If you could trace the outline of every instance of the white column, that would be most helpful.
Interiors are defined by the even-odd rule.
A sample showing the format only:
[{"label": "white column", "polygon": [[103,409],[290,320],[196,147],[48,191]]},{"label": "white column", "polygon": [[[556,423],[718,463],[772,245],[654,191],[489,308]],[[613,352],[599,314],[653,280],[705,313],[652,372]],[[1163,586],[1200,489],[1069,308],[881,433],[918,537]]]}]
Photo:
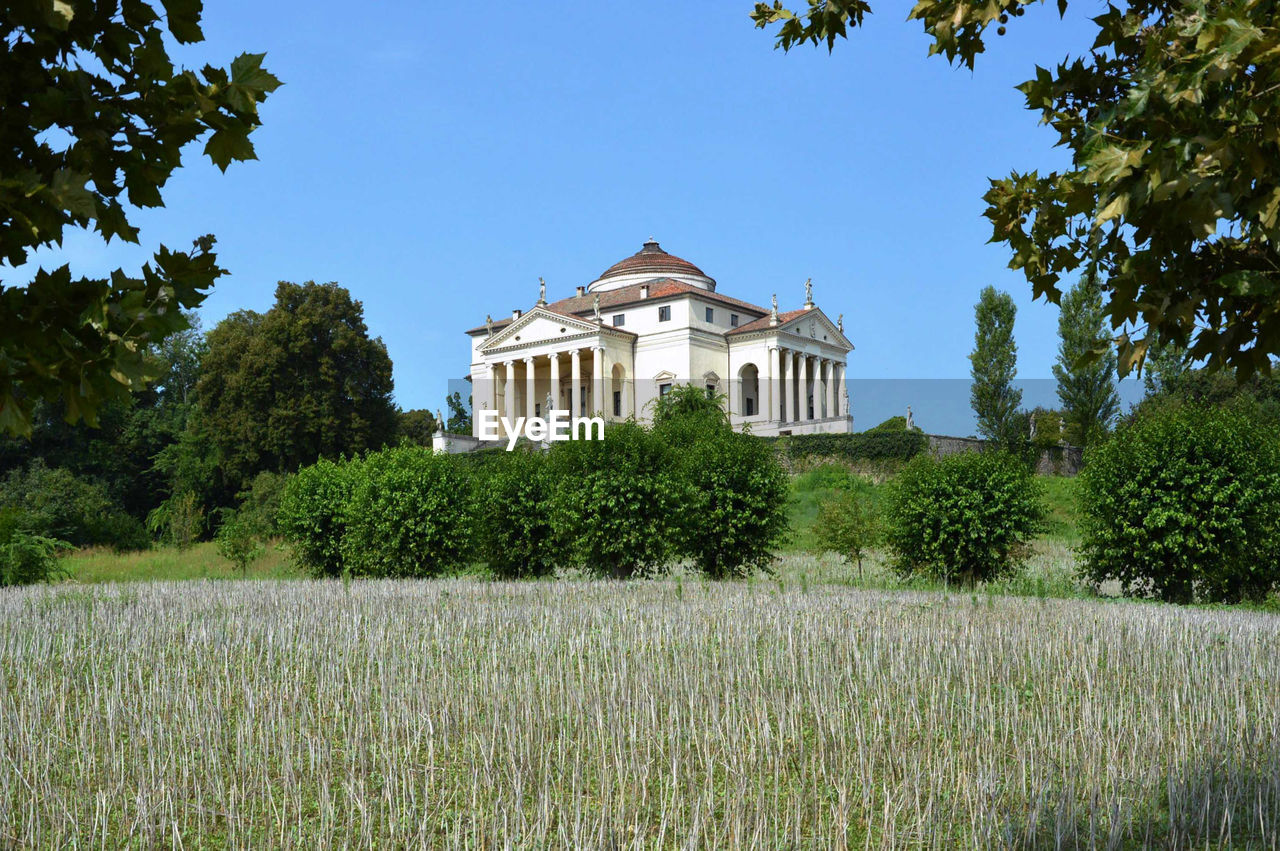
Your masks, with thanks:
[{"label": "white column", "polygon": [[535,401],[536,397],[535,384],[534,358],[528,357],[524,359],[526,373],[525,414],[526,418],[533,418],[535,415]]},{"label": "white column", "polygon": [[828,406],[827,408],[829,417],[838,417],[838,387],[836,379],[837,371],[837,363],[833,360],[828,360],[828,379],[827,386]]},{"label": "white column", "polygon": [[767,373],[764,390],[758,403],[767,401],[762,410],[767,413],[767,421],[775,421],[778,416],[776,405],[777,394],[774,387],[775,380],[779,373],[779,352],[777,346],[770,346],[766,367]]},{"label": "white column", "polygon": [[571,378],[570,397],[571,417],[579,417],[581,409],[581,364],[580,351],[576,349],[571,352]]},{"label": "white column", "polygon": [[[550,394],[552,399],[553,409],[558,409],[560,404],[560,371],[558,359],[560,354],[552,351],[549,355],[551,375],[550,376]],[[550,411],[544,413],[545,416],[550,417]]]},{"label": "white column", "polygon": [[[487,409],[497,411],[496,379],[495,370],[493,364],[485,363],[476,381],[479,386],[475,387],[475,397],[481,401],[481,410]],[[472,437],[479,437],[480,425],[480,419],[478,411],[473,414],[472,423]]]},{"label": "white column", "polygon": [[607,410],[604,402],[605,386],[603,373],[604,369],[604,347],[592,347],[592,371],[593,375],[592,388],[592,394],[594,398],[594,404],[590,412],[604,414]]},{"label": "white column", "polygon": [[781,412],[775,412],[775,416],[779,416],[781,424],[791,421],[791,404],[788,391],[788,378],[792,373],[790,351],[780,347],[779,351],[780,359],[780,368],[778,376],[780,404]]},{"label": "white column", "polygon": [[791,385],[787,389],[787,403],[791,408],[791,422],[799,422],[805,418],[800,416],[800,394],[804,392],[804,382],[800,377],[800,352],[789,352],[787,356],[788,364],[791,368]]},{"label": "white column", "polygon": [[503,363],[504,373],[504,402],[502,415],[513,421],[516,414],[515,402],[514,361],[507,361]]},{"label": "white column", "polygon": [[804,421],[808,419],[809,380],[808,355],[801,353],[799,359],[798,398],[797,403],[798,413],[797,420]]},{"label": "white column", "polygon": [[844,397],[846,378],[846,366],[842,363],[836,364],[837,378],[837,385],[835,391],[837,402],[837,416],[847,416],[849,412]]},{"label": "white column", "polygon": [[829,362],[826,358],[816,357],[814,364],[815,373],[814,378],[814,410],[816,420],[831,416],[827,404],[827,389],[830,383],[827,370]]}]

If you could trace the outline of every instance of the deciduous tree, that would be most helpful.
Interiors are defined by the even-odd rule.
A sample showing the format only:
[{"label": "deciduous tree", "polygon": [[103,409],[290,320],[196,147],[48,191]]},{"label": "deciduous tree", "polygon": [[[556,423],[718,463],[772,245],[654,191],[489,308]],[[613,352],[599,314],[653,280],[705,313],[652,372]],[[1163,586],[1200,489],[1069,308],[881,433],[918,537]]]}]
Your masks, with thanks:
[{"label": "deciduous tree", "polygon": [[338,284],[278,284],[275,305],[263,315],[249,310],[233,313],[212,330],[197,393],[206,431],[220,452],[222,470],[230,482],[240,486],[259,471],[291,472],[322,457],[332,458],[377,449],[394,440],[398,422],[392,399],[392,363],[380,338],[369,338],[361,304]]},{"label": "deciduous tree", "polygon": [[[200,0],[163,0],[163,15],[144,0],[12,0],[0,15],[0,261],[17,268],[41,247],[60,246],[66,228],[93,228],[107,243],[114,238],[139,243],[139,231],[129,221],[130,209],[163,206],[161,190],[180,162],[184,145],[207,135],[204,151],[219,168],[256,157],[249,136],[260,123],[258,105],[281,83],[262,67],[263,54],[241,54],[225,69],[206,65],[199,73],[174,67],[166,38],[185,44],[202,41]],[[25,284],[0,283],[0,433],[30,434],[33,408],[39,400],[58,401],[66,420],[96,423],[103,403],[123,400],[157,375],[147,356],[149,346],[188,326],[182,310],[197,307],[220,274],[211,236],[201,236],[187,253],[162,246],[136,276],[117,270],[104,279],[75,278],[68,264],[51,271],[40,268]]]},{"label": "deciduous tree", "polygon": [[[1121,376],[1142,362],[1150,346],[1159,341],[1188,347],[1194,360],[1235,369],[1241,375],[1270,370],[1270,355],[1280,354],[1280,86],[1280,4],[1274,0],[1139,0],[1109,5],[1093,20],[1097,36],[1074,57],[1034,69],[1034,77],[1020,85],[1027,107],[1052,127],[1070,154],[1070,167],[1045,174],[1016,172],[993,182],[985,196],[994,239],[1011,250],[1010,266],[1024,273],[1036,296],[1059,301],[1059,283],[1089,261],[1100,276],[1105,313],[1116,332]],[[931,42],[929,52],[972,68],[993,25],[998,34],[1042,0],[917,0],[908,17],[921,22]],[[806,41],[830,48],[872,10],[865,0],[808,0],[808,9],[799,15],[779,3],[756,3],[752,16],[758,27],[778,26],[777,45],[786,50]],[[1067,12],[1069,0],[1056,0],[1059,16]]]}]

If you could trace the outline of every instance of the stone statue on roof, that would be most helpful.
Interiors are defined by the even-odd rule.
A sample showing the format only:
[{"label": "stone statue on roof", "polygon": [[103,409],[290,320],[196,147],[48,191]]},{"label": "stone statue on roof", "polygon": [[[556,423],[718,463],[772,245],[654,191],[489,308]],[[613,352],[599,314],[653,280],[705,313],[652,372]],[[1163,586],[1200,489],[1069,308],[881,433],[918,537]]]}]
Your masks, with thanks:
[{"label": "stone statue on roof", "polygon": [[813,307],[812,286],[811,278],[807,278],[805,284],[805,308]]},{"label": "stone statue on roof", "polygon": [[540,286],[538,304],[542,305],[546,304],[546,284],[544,279],[540,276],[539,281]]},{"label": "stone statue on roof", "polygon": [[770,320],[770,325],[778,325],[778,306],[776,294],[775,292],[772,297]]},{"label": "stone statue on roof", "polygon": [[593,317],[596,322],[601,322],[602,320],[600,310],[600,297],[598,292],[594,294],[593,303]]},{"label": "stone statue on roof", "polygon": [[486,324],[487,336],[493,336],[493,322],[491,314],[486,314]]},{"label": "stone statue on roof", "polygon": [[841,313],[838,317],[837,324],[838,330],[842,333],[844,332],[843,319],[843,314]]}]

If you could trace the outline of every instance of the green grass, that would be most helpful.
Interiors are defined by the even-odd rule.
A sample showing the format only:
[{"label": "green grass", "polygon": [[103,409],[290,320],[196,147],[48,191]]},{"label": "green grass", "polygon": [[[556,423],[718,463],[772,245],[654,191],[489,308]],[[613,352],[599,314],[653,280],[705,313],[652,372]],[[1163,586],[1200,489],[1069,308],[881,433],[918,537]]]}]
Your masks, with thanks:
[{"label": "green grass", "polygon": [[[69,570],[71,582],[86,583],[204,579],[234,579],[242,577],[233,564],[219,555],[214,542],[203,542],[182,551],[173,547],[156,547],[150,550],[119,553],[106,548],[86,548],[70,554],[61,563]],[[287,551],[278,543],[267,544],[265,555],[250,567],[247,578],[270,579],[295,578],[303,575],[290,562]]]},{"label": "green grass", "polygon": [[878,507],[882,490],[867,478],[853,473],[838,464],[827,464],[793,477],[791,485],[791,500],[789,506],[789,538],[783,548],[784,552],[809,552],[815,549],[816,543],[814,527],[820,505],[840,490],[851,490]]},{"label": "green grass", "polygon": [[1042,476],[1037,479],[1042,484],[1047,510],[1044,537],[1064,541],[1073,546],[1079,542],[1079,515],[1077,503],[1078,479],[1074,477],[1056,476]]}]

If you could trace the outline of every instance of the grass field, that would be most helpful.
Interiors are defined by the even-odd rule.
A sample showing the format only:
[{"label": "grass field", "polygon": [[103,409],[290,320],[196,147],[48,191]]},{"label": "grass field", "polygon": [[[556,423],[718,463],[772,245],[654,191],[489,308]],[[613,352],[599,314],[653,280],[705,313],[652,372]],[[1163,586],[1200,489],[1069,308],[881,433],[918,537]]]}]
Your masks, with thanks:
[{"label": "grass field", "polygon": [[1268,614],[1118,603],[854,590],[832,583],[657,581],[500,583],[461,579],[424,582],[210,581],[9,589],[0,599],[0,846],[365,847],[814,847],[1159,846],[1272,847],[1280,840],[1280,620]]},{"label": "grass field", "polygon": [[[119,553],[106,548],[87,548],[68,554],[62,561],[62,566],[69,574],[72,581],[80,583],[202,579],[227,579],[242,578],[234,564],[221,556],[213,542],[201,542],[183,551],[173,547],[157,547],[148,550]],[[267,545],[265,555],[250,567],[247,578],[299,578],[302,574],[290,561],[287,549],[277,542]]]}]

